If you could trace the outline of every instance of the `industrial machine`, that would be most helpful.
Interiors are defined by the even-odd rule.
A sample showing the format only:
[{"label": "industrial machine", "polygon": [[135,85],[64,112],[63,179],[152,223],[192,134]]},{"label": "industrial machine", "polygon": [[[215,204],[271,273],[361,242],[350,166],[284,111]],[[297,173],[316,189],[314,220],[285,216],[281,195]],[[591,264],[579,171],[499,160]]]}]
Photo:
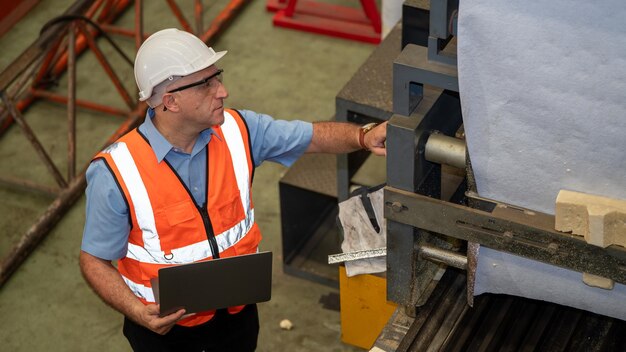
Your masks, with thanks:
[{"label": "industrial machine", "polygon": [[[399,345],[393,349],[418,351],[433,350],[459,351],[472,350],[619,350],[623,344],[624,322],[606,317],[550,303],[502,295],[481,295],[474,301],[474,279],[478,249],[483,246],[580,272],[589,273],[624,283],[626,278],[622,269],[626,263],[626,250],[614,245],[603,248],[586,243],[582,238],[554,230],[554,216],[478,197],[473,177],[471,162],[464,146],[455,53],[457,0],[443,0],[430,2],[427,46],[407,44],[393,63],[393,115],[390,119],[388,131],[387,184],[385,195],[385,216],[388,222],[387,243],[387,271],[388,299],[407,307],[409,316],[415,317]],[[388,330],[381,336],[380,345],[384,346],[385,338],[394,335]],[[443,267],[449,268],[441,278]],[[395,330],[393,321],[388,329]]]},{"label": "industrial machine", "polygon": [[[471,161],[465,147],[456,64],[456,25],[459,0],[408,1],[404,3],[402,24],[392,31],[337,97],[337,120],[363,123],[388,120],[385,202],[385,217],[387,221],[387,299],[398,304],[398,308],[376,341],[375,348],[386,351],[468,351],[533,350],[556,351],[575,350],[592,351],[623,350],[626,325],[624,321],[551,303],[504,295],[484,294],[474,299],[474,283],[477,253],[482,246],[557,266],[610,279],[618,283],[626,284],[626,250],[614,245],[603,248],[588,244],[580,237],[556,231],[554,216],[479,197],[473,177]],[[328,202],[345,200],[367,157],[366,152],[337,157],[337,189],[327,192]],[[380,251],[364,252],[356,257],[380,256]]]}]

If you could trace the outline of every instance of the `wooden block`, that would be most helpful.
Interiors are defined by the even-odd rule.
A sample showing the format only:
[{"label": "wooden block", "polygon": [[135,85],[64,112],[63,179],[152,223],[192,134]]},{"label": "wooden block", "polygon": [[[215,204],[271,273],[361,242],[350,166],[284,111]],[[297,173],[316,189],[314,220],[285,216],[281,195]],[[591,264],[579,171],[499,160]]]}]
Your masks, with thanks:
[{"label": "wooden block", "polygon": [[614,286],[614,281],[610,279],[588,273],[583,273],[583,276],[582,281],[589,286],[601,288],[608,290],[612,290]]},{"label": "wooden block", "polygon": [[555,219],[555,229],[564,232],[571,232],[576,235],[584,236],[587,243],[602,247],[606,247],[613,244],[626,247],[626,200],[621,200],[577,192],[561,190],[556,200]]}]

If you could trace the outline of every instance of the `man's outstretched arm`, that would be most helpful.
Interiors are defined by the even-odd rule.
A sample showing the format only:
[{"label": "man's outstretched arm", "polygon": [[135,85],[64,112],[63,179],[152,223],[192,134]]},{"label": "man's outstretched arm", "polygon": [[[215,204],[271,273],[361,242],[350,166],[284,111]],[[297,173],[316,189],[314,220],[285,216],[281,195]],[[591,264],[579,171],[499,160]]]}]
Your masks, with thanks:
[{"label": "man's outstretched arm", "polygon": [[[352,123],[334,122],[315,122],[313,125],[313,134],[311,142],[306,151],[308,153],[332,153],[336,154],[352,152],[363,148],[359,141],[361,126]],[[387,121],[380,124],[364,135],[363,141],[366,148],[376,155],[386,155],[386,151],[385,146]]]}]

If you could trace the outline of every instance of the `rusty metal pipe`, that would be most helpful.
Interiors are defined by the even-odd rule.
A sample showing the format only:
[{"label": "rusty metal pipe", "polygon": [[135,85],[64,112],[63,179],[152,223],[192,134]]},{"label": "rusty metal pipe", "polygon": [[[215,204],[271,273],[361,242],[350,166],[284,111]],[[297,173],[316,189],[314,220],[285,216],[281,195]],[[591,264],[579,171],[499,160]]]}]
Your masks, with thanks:
[{"label": "rusty metal pipe", "polygon": [[247,4],[248,0],[233,0],[214,18],[210,25],[208,29],[201,37],[201,38],[205,43],[209,43],[217,38],[217,37],[234,18],[243,7],[243,6]]},{"label": "rusty metal pipe", "polygon": [[82,194],[86,184],[86,177],[83,173],[81,176],[74,179],[59,195],[35,224],[31,226],[9,253],[4,259],[0,268],[0,287],[1,287],[49,232]]},{"label": "rusty metal pipe", "polygon": [[[119,1],[113,8],[107,1],[101,13],[96,22],[100,24],[105,23],[110,23],[120,15],[126,8],[130,4],[129,0]],[[67,52],[64,52],[63,54],[55,65],[52,71],[52,75],[56,77],[62,73],[66,69],[67,61]],[[79,34],[78,36],[77,34],[76,49],[77,54],[82,53],[88,45],[84,36]],[[92,18],[96,12],[100,9],[100,7],[103,2],[102,0],[98,0],[88,10],[84,16],[88,18]],[[100,33],[94,28],[92,28],[88,31],[93,35],[97,35]]]},{"label": "rusty metal pipe", "polygon": [[194,12],[196,29],[196,32],[199,36],[201,32],[202,34],[203,28],[203,5],[201,0],[195,0]]},{"label": "rusty metal pipe", "polygon": [[[37,61],[32,65],[19,77],[15,83],[8,88],[7,96],[14,97],[20,95],[24,91],[26,86],[33,78],[36,69],[40,63],[44,60],[44,56],[40,56],[39,61]],[[0,136],[6,128],[12,124],[14,118],[9,113],[7,107],[2,107],[0,114]],[[28,106],[32,103],[32,96],[16,102],[16,106],[19,111],[23,111]],[[26,99],[26,104],[23,103]]]},{"label": "rusty metal pipe", "polygon": [[45,186],[20,178],[20,179],[12,177],[6,176],[0,176],[0,184],[4,185],[9,188],[16,189],[22,191],[26,191],[43,195],[48,196],[53,198],[57,196],[60,192],[60,188],[57,188]]},{"label": "rusty metal pipe", "polygon": [[68,159],[67,166],[67,179],[70,183],[74,178],[76,170],[76,100],[76,71],[75,36],[75,31],[76,27],[74,23],[69,26],[68,33],[68,50],[69,54],[68,59],[68,96],[67,107],[68,129],[68,151],[67,155]]},{"label": "rusty metal pipe", "polygon": [[68,185],[57,168],[30,127],[24,119],[21,113],[16,108],[13,102],[5,92],[1,92],[0,95],[2,100],[9,110],[29,141],[52,175],[59,186],[63,188]]},{"label": "rusty metal pipe", "polygon": [[[10,84],[29,66],[43,53],[46,53],[55,43],[54,39],[60,37],[65,33],[66,27],[65,25],[60,25],[52,28],[44,33],[32,44],[1,73],[0,74],[0,91],[5,91]],[[88,8],[91,3],[91,0],[78,0],[63,14],[78,14],[82,13]]]},{"label": "rusty metal pipe", "polygon": [[143,42],[144,38],[143,13],[142,0],[135,0],[135,29],[134,33],[135,39],[136,50],[138,50]]},{"label": "rusty metal pipe", "polygon": [[[41,35],[18,57],[7,67],[0,73],[0,91],[6,92],[9,86],[11,86],[16,79],[42,55],[45,55],[54,45],[58,45],[58,40],[65,32],[65,26],[55,26]],[[76,14],[83,13],[89,6],[92,0],[78,0],[67,9],[63,14]],[[14,122],[11,115],[1,121],[0,135]],[[18,102],[18,110],[23,111],[32,101],[25,102]]]},{"label": "rusty metal pipe", "polygon": [[86,28],[83,23],[77,22],[75,23],[79,29],[85,37],[89,46],[106,72],[109,77],[110,77],[121,96],[126,103],[128,107],[132,109],[135,105],[134,100],[130,96],[126,89],[121,82],[119,78],[102,52],[96,44],[93,37]]},{"label": "rusty metal pipe", "polygon": [[[117,116],[126,117],[128,114],[128,110],[123,110],[100,104],[94,103],[90,101],[75,99],[75,102],[77,106],[91,110]],[[67,104],[69,99],[65,96],[38,89],[35,89],[30,91],[34,97],[46,99],[55,102],[63,104]]]},{"label": "rusty metal pipe", "polygon": [[136,30],[132,29],[121,28],[117,26],[109,24],[100,24],[100,28],[107,33],[129,37],[135,37],[135,31]]},{"label": "rusty metal pipe", "polygon": [[192,33],[194,33],[193,29],[190,25],[186,19],[184,15],[174,0],[166,0],[167,3],[170,7],[173,13],[180,23],[185,31]]}]

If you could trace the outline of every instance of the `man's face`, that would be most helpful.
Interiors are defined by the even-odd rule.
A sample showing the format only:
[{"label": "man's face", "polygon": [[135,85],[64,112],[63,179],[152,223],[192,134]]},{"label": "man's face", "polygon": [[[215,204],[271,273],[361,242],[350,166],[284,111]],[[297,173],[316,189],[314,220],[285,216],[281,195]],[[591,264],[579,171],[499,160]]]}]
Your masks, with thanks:
[{"label": "man's face", "polygon": [[197,127],[200,131],[210,127],[223,124],[224,118],[224,99],[228,98],[228,93],[221,81],[221,76],[220,72],[216,66],[213,65],[205,69],[185,77],[179,80],[166,90],[173,93],[179,102],[182,114],[186,121],[194,127]]}]

